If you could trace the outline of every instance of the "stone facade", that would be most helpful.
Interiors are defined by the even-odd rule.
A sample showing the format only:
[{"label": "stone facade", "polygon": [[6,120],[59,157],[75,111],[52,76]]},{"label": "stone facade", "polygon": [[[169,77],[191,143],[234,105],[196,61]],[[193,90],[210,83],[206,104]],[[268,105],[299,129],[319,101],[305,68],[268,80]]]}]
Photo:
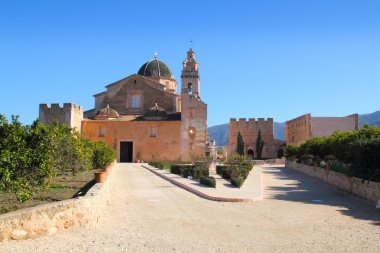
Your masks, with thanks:
[{"label": "stone facade", "polygon": [[[84,112],[84,119],[75,116],[74,112],[75,107],[69,110],[69,104],[65,104],[63,110],[53,104],[51,108],[46,105],[40,105],[40,118],[43,123],[50,123],[55,119],[62,123],[81,128],[83,136],[94,141],[104,141],[110,146],[116,149],[119,162],[142,160],[146,161],[155,160],[168,160],[173,161],[180,160],[189,161],[195,156],[205,156],[207,152],[207,106],[200,98],[200,81],[198,67],[194,51],[190,49],[184,62],[181,78],[181,94],[176,93],[177,83],[166,64],[158,60],[156,54],[154,59],[144,64],[138,72],[107,86],[105,91],[94,95],[95,101],[94,109]],[[107,112],[113,112],[114,117],[107,117]]]},{"label": "stone facade", "polygon": [[[122,115],[127,115],[144,114],[146,110],[153,106],[156,103],[163,108],[169,113],[178,112],[179,110],[179,95],[171,92],[167,92],[165,86],[148,78],[135,74],[128,77],[107,86],[106,85],[107,91],[94,95],[95,99],[95,108],[89,112],[86,112],[85,115],[87,118],[92,116],[101,109],[106,107],[107,105]],[[141,106],[138,108],[132,108],[132,96],[141,96]]]},{"label": "stone facade", "polygon": [[315,137],[327,136],[331,135],[334,131],[351,131],[358,130],[358,114],[354,114],[344,117],[312,117],[311,114],[306,114],[286,122],[285,135],[287,144],[299,145],[305,142],[310,138]]},{"label": "stone facade", "polygon": [[[138,158],[144,161],[160,160],[171,161],[176,161],[187,158],[181,153],[182,148],[181,135],[180,137],[181,124],[181,120],[173,121],[145,121],[121,119],[122,120],[97,120],[85,119],[82,123],[82,130],[84,137],[93,141],[97,141],[101,140],[105,142],[115,149],[118,155],[117,158],[120,162],[120,143],[123,141],[128,141],[133,142],[133,153],[134,161]],[[155,128],[156,134],[154,137],[149,135],[151,128]],[[103,136],[99,136],[99,129],[104,128]]]},{"label": "stone facade", "polygon": [[268,118],[266,121],[263,117],[256,120],[253,118],[248,119],[248,122],[245,118],[241,118],[237,121],[235,118],[231,118],[229,128],[229,145],[228,152],[229,154],[236,153],[237,145],[237,137],[239,132],[241,133],[245,146],[245,155],[249,155],[257,158],[256,142],[258,135],[259,130],[261,131],[261,135],[264,142],[264,147],[262,153],[262,158],[278,158],[278,151],[282,149],[283,141],[274,139],[274,129],[273,118]]},{"label": "stone facade", "polygon": [[380,183],[359,179],[361,178],[349,177],[341,173],[317,167],[311,166],[306,165],[292,161],[286,160],[286,167],[296,170],[300,172],[309,176],[317,178],[331,185],[335,186],[340,189],[362,198],[367,200],[375,204],[380,200]]},{"label": "stone facade", "polygon": [[205,156],[206,152],[205,146],[208,139],[207,128],[207,105],[200,99],[200,78],[198,68],[198,64],[194,57],[194,53],[191,49],[187,54],[187,58],[183,63],[183,68],[181,78],[181,125],[182,157],[187,160],[189,160],[190,156]]},{"label": "stone facade", "polygon": [[42,123],[48,124],[52,125],[54,121],[67,124],[75,129],[80,132],[81,130],[81,122],[83,118],[83,107],[70,103],[64,103],[62,108],[59,103],[52,103],[51,105],[45,104],[40,104],[39,109],[39,118]]}]

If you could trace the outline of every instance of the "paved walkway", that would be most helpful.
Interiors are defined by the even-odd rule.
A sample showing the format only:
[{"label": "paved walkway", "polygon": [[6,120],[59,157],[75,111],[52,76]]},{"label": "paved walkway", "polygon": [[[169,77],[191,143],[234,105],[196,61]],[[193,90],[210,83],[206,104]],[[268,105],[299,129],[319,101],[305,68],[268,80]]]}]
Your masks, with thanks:
[{"label": "paved walkway", "polygon": [[257,201],[262,200],[263,196],[263,187],[261,173],[261,167],[256,166],[252,169],[244,183],[240,189],[236,187],[229,182],[218,175],[214,175],[216,182],[216,187],[214,188],[208,187],[203,185],[196,181],[188,179],[178,175],[170,173],[170,171],[166,170],[161,170],[146,164],[141,165],[150,171],[182,188],[199,196],[206,199],[210,200],[228,202],[244,202]]},{"label": "paved walkway", "polygon": [[114,170],[115,180],[112,191],[113,195],[107,212],[96,227],[74,231],[64,231],[52,236],[20,241],[11,241],[0,243],[0,252],[118,252],[269,252],[380,252],[380,211],[363,201],[318,181],[282,167],[263,167],[263,180],[265,188],[263,201],[240,203],[217,202],[206,200],[179,188],[137,165],[118,164]]}]

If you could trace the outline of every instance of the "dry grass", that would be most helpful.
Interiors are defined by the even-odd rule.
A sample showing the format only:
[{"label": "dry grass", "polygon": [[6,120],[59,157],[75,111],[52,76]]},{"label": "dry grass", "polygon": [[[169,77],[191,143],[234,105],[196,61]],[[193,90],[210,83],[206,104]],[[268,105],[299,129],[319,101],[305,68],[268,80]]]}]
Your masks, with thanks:
[{"label": "dry grass", "polygon": [[58,175],[54,177],[49,180],[49,187],[45,189],[40,189],[35,192],[33,199],[30,200],[24,203],[20,203],[16,198],[14,194],[0,192],[0,214],[35,206],[48,203],[69,199],[75,196],[82,195],[94,184],[94,171],[83,171],[74,176],[70,174],[64,175]]}]

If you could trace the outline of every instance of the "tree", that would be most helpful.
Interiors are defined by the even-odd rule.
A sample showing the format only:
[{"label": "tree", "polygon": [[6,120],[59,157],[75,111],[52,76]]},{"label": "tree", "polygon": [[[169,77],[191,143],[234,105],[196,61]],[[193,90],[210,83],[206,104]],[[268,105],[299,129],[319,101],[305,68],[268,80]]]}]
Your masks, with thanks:
[{"label": "tree", "polygon": [[237,148],[236,152],[240,155],[244,155],[244,143],[243,138],[240,132],[238,132],[237,139]]},{"label": "tree", "polygon": [[262,153],[264,145],[264,142],[261,136],[261,130],[259,130],[258,135],[256,142],[256,148],[257,158],[260,159],[262,158]]}]

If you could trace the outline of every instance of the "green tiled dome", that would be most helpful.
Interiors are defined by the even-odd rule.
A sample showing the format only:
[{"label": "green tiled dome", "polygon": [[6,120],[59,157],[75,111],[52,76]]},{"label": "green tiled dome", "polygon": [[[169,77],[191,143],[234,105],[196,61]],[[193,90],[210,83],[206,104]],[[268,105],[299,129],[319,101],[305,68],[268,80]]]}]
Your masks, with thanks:
[{"label": "green tiled dome", "polygon": [[163,62],[157,59],[157,58],[156,54],[154,60],[149,61],[142,65],[137,74],[147,77],[160,77],[173,79],[173,76],[168,66]]}]

